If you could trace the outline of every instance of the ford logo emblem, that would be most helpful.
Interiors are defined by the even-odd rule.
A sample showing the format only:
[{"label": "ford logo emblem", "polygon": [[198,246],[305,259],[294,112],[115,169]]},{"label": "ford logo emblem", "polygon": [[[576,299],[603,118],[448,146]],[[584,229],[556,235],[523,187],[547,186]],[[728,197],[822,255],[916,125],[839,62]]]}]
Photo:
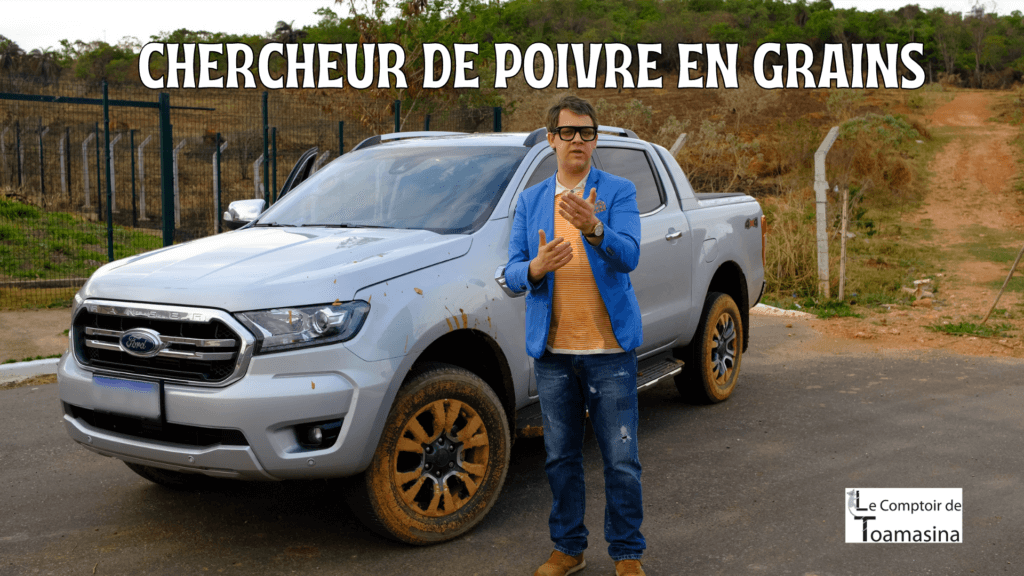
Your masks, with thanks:
[{"label": "ford logo emblem", "polygon": [[120,338],[119,342],[122,349],[126,352],[134,356],[141,357],[151,357],[157,355],[166,345],[161,339],[159,333],[150,329],[140,328],[136,328],[124,332]]}]

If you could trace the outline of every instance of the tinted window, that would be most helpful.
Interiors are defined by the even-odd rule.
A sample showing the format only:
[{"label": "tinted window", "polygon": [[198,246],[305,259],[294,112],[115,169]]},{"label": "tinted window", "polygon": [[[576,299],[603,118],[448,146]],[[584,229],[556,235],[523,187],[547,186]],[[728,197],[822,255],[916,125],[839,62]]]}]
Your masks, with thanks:
[{"label": "tinted window", "polygon": [[637,189],[637,204],[641,214],[653,211],[663,204],[662,196],[658,184],[646,155],[642,150],[619,148],[600,148],[598,152],[602,170],[627,179],[634,183]]},{"label": "tinted window", "polygon": [[557,166],[557,160],[555,154],[549,154],[540,164],[527,181],[526,188],[536,185],[555,174]]}]

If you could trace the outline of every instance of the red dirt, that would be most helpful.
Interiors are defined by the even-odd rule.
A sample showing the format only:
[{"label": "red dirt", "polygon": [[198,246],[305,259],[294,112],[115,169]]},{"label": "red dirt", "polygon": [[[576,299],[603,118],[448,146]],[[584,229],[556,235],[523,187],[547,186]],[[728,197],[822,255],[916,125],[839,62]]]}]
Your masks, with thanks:
[{"label": "red dirt", "polygon": [[[967,230],[974,225],[1014,233],[1015,242],[1024,242],[1024,214],[1020,207],[1020,195],[1011,188],[1017,169],[1012,141],[1019,131],[1016,127],[990,122],[998,93],[964,91],[926,117],[930,129],[946,127],[960,128],[955,138],[937,155],[930,166],[932,174],[928,194],[920,211],[905,218],[908,224],[930,219],[937,230],[931,245],[942,248],[964,243]],[[931,305],[895,310],[886,314],[872,314],[863,319],[849,318],[811,321],[812,326],[827,337],[819,344],[825,350],[850,349],[874,350],[895,349],[913,350],[939,348],[971,355],[1024,357],[1024,344],[1020,335],[1024,320],[991,317],[989,323],[1008,323],[1015,326],[1016,338],[988,338],[952,336],[927,330],[924,326],[948,321],[953,323],[985,315],[999,291],[988,284],[1005,279],[1010,264],[968,259],[944,261],[945,272],[936,280],[939,288]],[[1021,294],[1007,291],[1000,300],[997,308],[1011,310],[1021,301]],[[1019,267],[1016,276],[1024,273]]]}]

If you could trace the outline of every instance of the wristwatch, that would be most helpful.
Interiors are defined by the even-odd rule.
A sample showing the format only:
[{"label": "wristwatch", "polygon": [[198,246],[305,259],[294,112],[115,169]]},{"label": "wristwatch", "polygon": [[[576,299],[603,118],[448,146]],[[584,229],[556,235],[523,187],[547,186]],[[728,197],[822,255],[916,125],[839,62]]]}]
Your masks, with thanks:
[{"label": "wristwatch", "polygon": [[603,223],[599,221],[594,228],[591,234],[585,234],[585,236],[590,237],[602,237],[604,232]]}]

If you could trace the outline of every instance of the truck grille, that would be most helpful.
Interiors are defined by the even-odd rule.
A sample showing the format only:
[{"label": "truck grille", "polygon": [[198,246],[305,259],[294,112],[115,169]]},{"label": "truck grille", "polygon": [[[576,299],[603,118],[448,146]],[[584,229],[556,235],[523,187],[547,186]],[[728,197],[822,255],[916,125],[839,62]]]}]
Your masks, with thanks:
[{"label": "truck grille", "polygon": [[[223,386],[239,378],[247,365],[252,349],[252,339],[230,315],[217,310],[200,310],[142,304],[106,303],[89,301],[78,312],[73,322],[73,340],[76,359],[87,369],[130,376],[142,376],[148,379],[159,378],[169,382],[214,386]],[[129,353],[120,341],[127,331],[142,329],[159,335],[161,346],[147,356]]]}]

